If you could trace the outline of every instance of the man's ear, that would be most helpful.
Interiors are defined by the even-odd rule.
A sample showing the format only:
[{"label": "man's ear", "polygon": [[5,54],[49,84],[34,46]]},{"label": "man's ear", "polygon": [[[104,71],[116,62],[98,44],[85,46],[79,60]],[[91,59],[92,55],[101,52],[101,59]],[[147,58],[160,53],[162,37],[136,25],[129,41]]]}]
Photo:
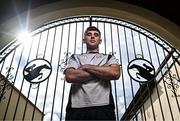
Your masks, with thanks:
[{"label": "man's ear", "polygon": [[84,37],[82,42],[85,43],[85,39]]},{"label": "man's ear", "polygon": [[102,39],[101,38],[99,43],[101,44],[102,43]]}]

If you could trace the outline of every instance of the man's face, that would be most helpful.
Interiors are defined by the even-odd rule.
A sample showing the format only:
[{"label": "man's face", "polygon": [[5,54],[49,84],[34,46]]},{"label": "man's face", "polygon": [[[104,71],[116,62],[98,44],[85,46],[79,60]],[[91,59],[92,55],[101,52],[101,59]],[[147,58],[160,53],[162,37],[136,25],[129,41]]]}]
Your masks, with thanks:
[{"label": "man's face", "polygon": [[100,41],[102,41],[100,37],[100,33],[97,31],[89,31],[85,33],[84,41],[87,45],[88,49],[97,49],[99,44],[102,42]]}]

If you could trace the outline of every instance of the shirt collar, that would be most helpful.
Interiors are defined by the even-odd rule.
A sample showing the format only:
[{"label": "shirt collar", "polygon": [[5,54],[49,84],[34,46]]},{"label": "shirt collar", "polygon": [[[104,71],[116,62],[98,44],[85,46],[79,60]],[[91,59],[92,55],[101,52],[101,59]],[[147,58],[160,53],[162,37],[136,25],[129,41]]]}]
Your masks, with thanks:
[{"label": "shirt collar", "polygon": [[98,52],[93,52],[89,51],[86,53],[91,53],[89,54],[93,53],[92,54],[100,53]]}]

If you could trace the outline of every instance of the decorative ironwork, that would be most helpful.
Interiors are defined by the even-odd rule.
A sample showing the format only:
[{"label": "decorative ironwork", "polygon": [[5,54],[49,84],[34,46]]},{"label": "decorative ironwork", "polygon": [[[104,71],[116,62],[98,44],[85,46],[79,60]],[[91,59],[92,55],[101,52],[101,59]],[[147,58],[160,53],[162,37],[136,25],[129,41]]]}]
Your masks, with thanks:
[{"label": "decorative ironwork", "polygon": [[36,83],[40,83],[46,80],[50,75],[52,71],[52,69],[51,65],[47,60],[38,58],[39,59],[35,59],[29,62],[24,68],[23,73],[24,77],[28,82],[38,84]]},{"label": "decorative ironwork", "polygon": [[11,42],[13,43],[11,43],[3,49],[0,51],[0,63],[4,60],[7,55],[8,55],[14,50],[21,44],[19,41],[15,40],[13,41]]},{"label": "decorative ironwork", "polygon": [[63,59],[61,59],[61,64],[59,65],[60,67],[60,71],[62,72],[66,69],[67,65],[67,62],[71,54],[70,52],[64,52],[64,56],[65,55]]},{"label": "decorative ironwork", "polygon": [[164,77],[165,79],[164,80],[167,85],[167,88],[171,90],[173,92],[174,96],[172,94],[172,97],[176,96],[174,97],[180,97],[180,94],[177,94],[177,91],[179,88],[180,79],[177,78],[177,75],[172,73],[172,71],[171,71],[167,72],[167,73]]},{"label": "decorative ironwork", "polygon": [[[166,64],[177,65],[177,69],[175,69],[176,76],[168,77],[167,82],[172,84],[170,78],[179,82],[179,71],[178,71],[180,63],[179,59],[180,55],[179,51],[174,49],[171,45],[162,38],[150,31],[133,23],[116,18],[114,18],[103,16],[76,16],[52,21],[41,26],[31,33],[33,40],[28,44],[21,44],[16,40],[9,44],[2,50],[0,52],[0,65],[1,73],[9,76],[5,76],[8,80],[12,80],[14,75],[14,86],[19,90],[19,99],[18,97],[16,108],[14,112],[14,121],[16,118],[20,103],[20,93],[27,97],[27,101],[31,100],[34,105],[34,109],[32,117],[30,120],[35,120],[36,114],[35,107],[38,107],[43,114],[48,114],[42,116],[41,120],[63,120],[65,115],[65,106],[70,85],[65,82],[63,73],[67,66],[67,63],[70,55],[75,53],[80,54],[85,52],[86,48],[82,41],[83,34],[86,27],[90,25],[98,27],[102,32],[103,41],[100,47],[100,52],[114,54],[120,62],[122,71],[120,81],[112,81],[112,89],[115,100],[117,120],[133,120],[132,117],[137,118],[136,112],[142,111],[140,115],[144,115],[141,120],[149,120],[146,114],[146,109],[142,110],[147,100],[150,100],[149,107],[153,109],[151,112],[155,120],[159,119],[159,117],[155,117],[161,115],[160,119],[165,120],[164,113],[165,111],[163,106],[168,107],[170,113],[166,113],[172,118],[166,120],[175,120],[175,118],[171,103],[176,102],[175,106],[179,109],[180,106],[177,97],[173,97],[177,100],[171,100],[168,93],[165,91],[161,93],[159,88],[158,84],[170,68],[164,69]],[[7,108],[1,112],[5,112],[4,116],[4,120],[8,119],[6,116],[10,111],[12,101],[13,93],[11,90]],[[5,69],[9,70],[13,67],[5,68],[10,65],[12,65],[16,67],[14,74],[10,72],[6,73]],[[159,105],[155,108],[152,107],[156,105],[151,98],[152,92],[157,92],[153,97],[157,97],[156,103]],[[175,88],[177,94],[178,93],[179,83],[174,83],[174,87],[171,85],[169,89]],[[29,108],[20,109],[24,113],[23,121]],[[161,111],[157,116],[155,112],[156,108]],[[164,98],[167,98],[168,103],[163,104]],[[176,64],[170,61],[173,59],[178,63]],[[156,81],[151,81],[155,78],[156,76]],[[162,93],[164,97],[160,98]],[[52,70],[54,74],[50,74]],[[48,80],[42,84],[45,80]]]},{"label": "decorative ironwork", "polygon": [[87,22],[85,21],[89,22],[90,20],[90,16],[76,16],[74,17],[69,17],[61,19],[60,19],[46,23],[38,28],[34,31],[32,32],[33,34],[34,35],[46,30],[50,28],[56,27],[57,26],[71,23],[78,22]]},{"label": "decorative ironwork", "polygon": [[147,82],[152,81],[155,77],[155,69],[153,65],[148,61],[144,59],[140,58],[135,58],[137,59],[133,59],[128,65],[128,72],[131,78],[138,82]]},{"label": "decorative ironwork", "polygon": [[7,90],[11,89],[13,81],[10,82],[10,80],[11,80],[15,77],[11,74],[11,70],[15,69],[12,67],[11,68],[7,67],[6,69],[7,69],[6,75],[7,73],[6,77],[0,73],[0,102],[4,99],[6,99],[5,94]]},{"label": "decorative ironwork", "polygon": [[96,16],[92,16],[92,21],[105,22],[114,23],[130,28],[139,32],[145,35],[155,41],[163,47],[169,51],[170,51],[172,47],[165,41],[159,37],[155,34],[143,28],[138,25],[122,20],[121,20],[117,18],[102,17]]}]

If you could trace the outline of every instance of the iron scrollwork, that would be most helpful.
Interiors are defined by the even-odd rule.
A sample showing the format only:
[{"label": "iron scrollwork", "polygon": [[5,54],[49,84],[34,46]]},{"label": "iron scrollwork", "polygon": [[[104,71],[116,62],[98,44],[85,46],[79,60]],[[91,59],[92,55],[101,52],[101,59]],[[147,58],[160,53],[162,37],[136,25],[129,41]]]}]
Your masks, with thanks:
[{"label": "iron scrollwork", "polygon": [[11,44],[8,49],[3,49],[5,50],[0,51],[0,63],[5,59],[8,54],[9,54],[22,43],[18,42],[20,41],[15,41],[12,43]]},{"label": "iron scrollwork", "polygon": [[61,59],[61,62],[59,66],[60,68],[61,73],[62,72],[66,69],[67,65],[67,62],[71,54],[70,52],[64,52],[64,56],[65,55],[63,59]]},{"label": "iron scrollwork", "polygon": [[6,68],[7,70],[6,74],[8,75],[5,76],[0,73],[0,102],[4,99],[6,99],[5,95],[6,91],[11,89],[12,85],[12,84],[15,82],[11,81],[14,77],[11,72],[11,70],[15,69],[12,67],[8,67]]},{"label": "iron scrollwork", "polygon": [[176,96],[174,97],[180,97],[180,94],[177,94],[177,91],[179,87],[180,79],[178,79],[176,74],[172,74],[172,71],[171,71],[167,72],[167,74],[165,75],[165,79],[164,80],[167,85],[167,88],[171,90],[174,95],[172,95],[172,97]]}]

